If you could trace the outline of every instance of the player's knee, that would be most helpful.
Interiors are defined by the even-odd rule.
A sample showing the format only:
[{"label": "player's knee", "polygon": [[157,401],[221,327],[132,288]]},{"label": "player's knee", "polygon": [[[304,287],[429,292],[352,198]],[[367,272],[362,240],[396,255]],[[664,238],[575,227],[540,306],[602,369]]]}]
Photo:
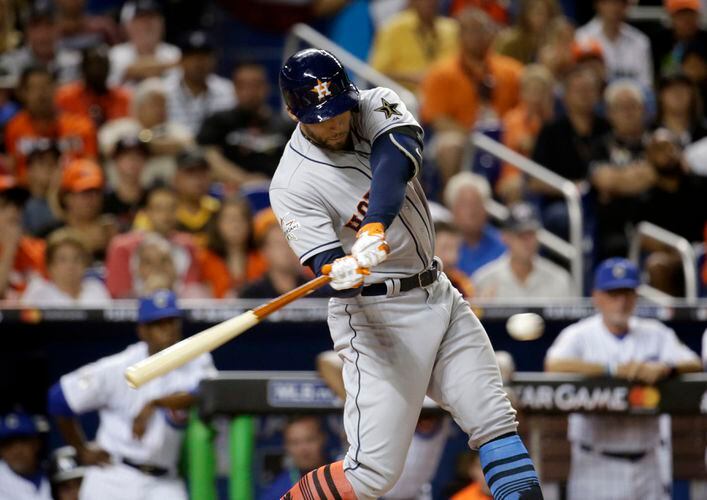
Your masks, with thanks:
[{"label": "player's knee", "polygon": [[378,498],[382,496],[393,488],[402,474],[403,465],[402,463],[398,466],[380,466],[368,467],[363,464],[358,468],[359,474],[356,474],[357,485],[354,486],[358,494],[362,497],[369,498]]}]

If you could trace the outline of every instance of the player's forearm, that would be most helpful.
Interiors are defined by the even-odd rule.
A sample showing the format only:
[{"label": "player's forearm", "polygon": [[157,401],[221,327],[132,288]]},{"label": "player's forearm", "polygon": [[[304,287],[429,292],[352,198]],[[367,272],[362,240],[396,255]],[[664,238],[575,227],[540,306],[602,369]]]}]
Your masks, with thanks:
[{"label": "player's forearm", "polygon": [[545,371],[550,372],[579,374],[589,376],[601,376],[607,373],[608,367],[602,364],[592,363],[577,359],[546,359],[545,364]]},{"label": "player's forearm", "polygon": [[76,417],[55,416],[59,430],[65,442],[69,445],[73,447],[79,452],[87,447],[87,442],[86,438],[80,423]]},{"label": "player's forearm", "polygon": [[179,392],[152,400],[152,404],[157,407],[170,409],[173,410],[179,410],[188,409],[196,403],[196,396],[188,392]]}]

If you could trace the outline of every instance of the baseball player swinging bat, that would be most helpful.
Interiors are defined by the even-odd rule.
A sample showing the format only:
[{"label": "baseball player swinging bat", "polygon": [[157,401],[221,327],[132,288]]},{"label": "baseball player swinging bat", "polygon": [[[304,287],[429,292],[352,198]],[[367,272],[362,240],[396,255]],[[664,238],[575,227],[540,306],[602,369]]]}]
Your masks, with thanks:
[{"label": "baseball player swinging bat", "polygon": [[[127,368],[125,372],[125,377],[129,386],[135,389],[160,376],[183,365],[204,353],[209,352],[240,335],[260,322],[264,318],[294,301],[309,294],[332,281],[328,274],[332,266],[327,265],[322,268],[322,275],[276,298],[271,301],[207,329],[181,341]],[[368,274],[368,269],[361,269],[360,274]]]}]

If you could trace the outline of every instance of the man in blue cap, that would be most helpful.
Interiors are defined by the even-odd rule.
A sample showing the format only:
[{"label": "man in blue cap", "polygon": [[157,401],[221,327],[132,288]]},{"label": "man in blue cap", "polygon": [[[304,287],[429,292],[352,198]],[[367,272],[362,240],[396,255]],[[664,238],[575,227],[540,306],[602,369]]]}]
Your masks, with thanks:
[{"label": "man in blue cap", "polygon": [[[573,324],[562,331],[548,351],[545,361],[546,371],[572,373],[590,376],[611,376],[650,385],[666,378],[673,374],[700,371],[702,366],[697,355],[680,342],[674,331],[655,319],[641,318],[634,315],[637,299],[636,290],[640,283],[639,271],[635,264],[623,258],[611,258],[601,263],[596,271],[592,298],[598,313]],[[572,414],[569,419],[568,437],[572,444],[572,462],[568,487],[568,500],[578,500],[590,497],[594,500],[624,499],[663,500],[670,498],[670,479],[661,471],[661,429],[659,416],[619,416]]]},{"label": "man in blue cap", "polygon": [[[209,354],[203,355],[184,366],[136,390],[127,387],[123,374],[127,367],[176,343],[181,337],[181,314],[174,292],[167,290],[159,290],[139,300],[138,323],[137,329],[140,342],[129,346],[118,354],[104,358],[63,376],[49,391],[49,412],[56,418],[61,432],[66,442],[75,448],[80,462],[88,467],[81,486],[80,500],[142,500],[187,499],[186,487],[176,473],[187,409],[194,403],[194,394],[201,379],[211,376],[216,372]],[[99,411],[100,422],[95,445],[87,443],[77,415],[91,411]]]},{"label": "man in blue cap", "polygon": [[42,441],[41,434],[48,430],[48,423],[42,418],[22,412],[12,412],[0,417],[0,500],[51,500],[51,491],[49,482],[40,468],[40,455],[42,447]]}]

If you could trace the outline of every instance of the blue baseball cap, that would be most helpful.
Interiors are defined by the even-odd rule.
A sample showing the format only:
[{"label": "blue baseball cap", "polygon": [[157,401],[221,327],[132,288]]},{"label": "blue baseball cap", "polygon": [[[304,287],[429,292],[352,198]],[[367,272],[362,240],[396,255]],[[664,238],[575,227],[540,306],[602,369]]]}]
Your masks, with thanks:
[{"label": "blue baseball cap", "polygon": [[638,267],[632,262],[624,258],[611,258],[602,262],[595,271],[594,290],[606,291],[620,289],[634,289],[638,287],[640,283],[639,272]]},{"label": "blue baseball cap", "polygon": [[0,440],[3,440],[18,437],[25,436],[29,437],[38,435],[49,430],[49,426],[47,422],[43,417],[30,415],[24,412],[19,411],[6,414],[0,417]]},{"label": "blue baseball cap", "polygon": [[173,318],[182,317],[182,313],[177,304],[177,297],[173,291],[165,289],[160,289],[150,295],[139,298],[138,323],[141,324],[148,323],[168,318]]}]

